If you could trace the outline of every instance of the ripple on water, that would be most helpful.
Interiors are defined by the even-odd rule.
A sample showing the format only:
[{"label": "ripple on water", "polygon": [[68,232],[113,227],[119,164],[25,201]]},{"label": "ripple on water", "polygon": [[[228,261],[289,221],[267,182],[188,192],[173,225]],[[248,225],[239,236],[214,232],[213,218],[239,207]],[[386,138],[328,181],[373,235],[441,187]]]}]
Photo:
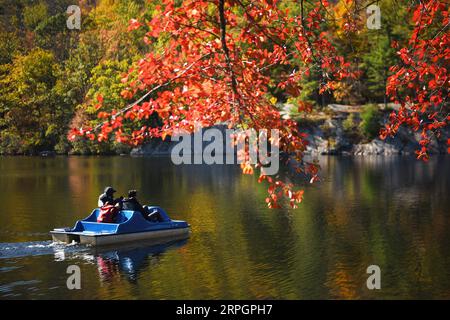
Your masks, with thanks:
[{"label": "ripple on water", "polygon": [[5,273],[16,270],[22,268],[21,266],[15,266],[13,267],[0,267],[0,273]]},{"label": "ripple on water", "polygon": [[50,241],[36,241],[34,242],[28,242],[6,243],[0,243],[0,259],[10,259],[31,256],[48,255],[52,255],[59,250],[70,251],[76,251],[81,250],[87,248],[74,243],[70,244],[66,244],[58,243]]},{"label": "ripple on water", "polygon": [[41,281],[37,280],[22,280],[20,281],[16,281],[8,284],[4,284],[0,285],[0,292],[3,293],[9,293],[15,291],[16,287],[25,286],[29,288],[27,289],[34,288],[34,285],[41,283]]}]

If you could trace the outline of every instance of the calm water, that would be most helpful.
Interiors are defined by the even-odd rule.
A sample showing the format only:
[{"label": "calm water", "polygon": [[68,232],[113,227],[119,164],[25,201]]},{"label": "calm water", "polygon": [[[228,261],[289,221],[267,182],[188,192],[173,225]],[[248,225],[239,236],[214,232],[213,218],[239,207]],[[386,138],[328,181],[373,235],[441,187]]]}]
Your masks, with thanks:
[{"label": "calm water", "polygon": [[[238,168],[230,166],[174,166],[166,158],[92,157],[60,157],[49,159],[18,157],[0,159],[0,299],[188,299],[221,298],[229,299],[252,298],[311,299],[450,298],[450,158],[435,158],[426,164],[407,158],[386,157],[360,158],[322,157],[322,182],[305,188],[305,200],[298,210],[270,210],[265,207],[266,186],[257,183],[256,177],[240,175]],[[188,240],[156,245],[150,244],[97,250],[80,246],[54,245],[49,240],[48,231],[56,227],[73,225],[75,220],[85,217],[96,204],[98,195],[105,185],[112,185],[122,193],[133,187],[139,190],[143,202],[162,205],[173,218],[187,220],[192,226],[192,235]],[[382,273],[381,290],[371,291],[366,288],[366,268],[373,264],[379,265]],[[67,266],[76,264],[81,268],[81,290],[67,290]]]}]

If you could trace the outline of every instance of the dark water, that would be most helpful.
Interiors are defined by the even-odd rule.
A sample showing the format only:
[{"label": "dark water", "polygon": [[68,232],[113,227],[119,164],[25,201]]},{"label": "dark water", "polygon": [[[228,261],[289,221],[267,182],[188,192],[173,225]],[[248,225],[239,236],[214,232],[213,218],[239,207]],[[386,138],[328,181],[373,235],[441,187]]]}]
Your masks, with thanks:
[{"label": "dark water", "polygon": [[[43,158],[0,158],[0,299],[43,299],[188,299],[221,298],[227,299],[256,298],[306,299],[337,298],[349,299],[424,298],[450,298],[450,179],[450,158],[435,158],[426,164],[407,158],[384,157],[364,158],[322,158],[322,182],[305,188],[305,200],[298,210],[270,210],[265,207],[266,186],[257,183],[256,177],[240,175],[238,168],[230,166],[173,166],[168,159],[113,157],[85,158],[79,157]],[[188,240],[156,245],[145,244],[98,250],[75,245],[69,246],[51,243],[47,232],[55,227],[69,226],[89,213],[96,204],[97,196],[105,185],[112,185],[122,193],[132,187],[139,189],[144,202],[162,205],[174,219],[186,219],[192,226],[192,235]],[[375,264],[381,268],[381,290],[368,291],[366,267]],[[76,264],[81,268],[81,290],[67,290],[67,267]]]}]

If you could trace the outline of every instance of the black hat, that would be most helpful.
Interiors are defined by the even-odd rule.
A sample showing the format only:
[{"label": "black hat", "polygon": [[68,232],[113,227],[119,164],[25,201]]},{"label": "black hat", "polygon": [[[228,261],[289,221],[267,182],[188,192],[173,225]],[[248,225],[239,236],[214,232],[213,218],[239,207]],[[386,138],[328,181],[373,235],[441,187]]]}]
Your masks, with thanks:
[{"label": "black hat", "polygon": [[112,194],[116,192],[117,191],[113,188],[109,186],[105,188],[104,193],[107,194]]},{"label": "black hat", "polygon": [[100,200],[103,204],[107,204],[110,199],[110,197],[108,195],[104,194],[100,197]]},{"label": "black hat", "polygon": [[129,190],[128,193],[128,197],[136,197],[137,193],[137,190]]}]

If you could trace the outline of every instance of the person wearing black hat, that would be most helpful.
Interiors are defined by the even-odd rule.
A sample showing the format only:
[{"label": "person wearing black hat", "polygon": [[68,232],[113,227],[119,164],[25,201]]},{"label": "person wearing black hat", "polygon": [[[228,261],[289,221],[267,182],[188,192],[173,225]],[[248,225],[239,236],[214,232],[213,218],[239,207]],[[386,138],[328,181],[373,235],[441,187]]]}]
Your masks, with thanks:
[{"label": "person wearing black hat", "polygon": [[162,221],[162,219],[158,212],[149,212],[148,208],[141,205],[138,200],[137,197],[137,191],[135,190],[130,190],[128,193],[128,198],[124,199],[122,203],[123,206],[123,210],[138,211],[142,214],[145,219],[156,222],[158,221]]},{"label": "person wearing black hat", "polygon": [[98,202],[98,206],[101,207],[109,203],[113,205],[120,204],[123,199],[123,197],[122,197],[115,199],[114,198],[114,194],[116,191],[113,187],[109,186],[104,189],[104,193],[99,196]]}]

